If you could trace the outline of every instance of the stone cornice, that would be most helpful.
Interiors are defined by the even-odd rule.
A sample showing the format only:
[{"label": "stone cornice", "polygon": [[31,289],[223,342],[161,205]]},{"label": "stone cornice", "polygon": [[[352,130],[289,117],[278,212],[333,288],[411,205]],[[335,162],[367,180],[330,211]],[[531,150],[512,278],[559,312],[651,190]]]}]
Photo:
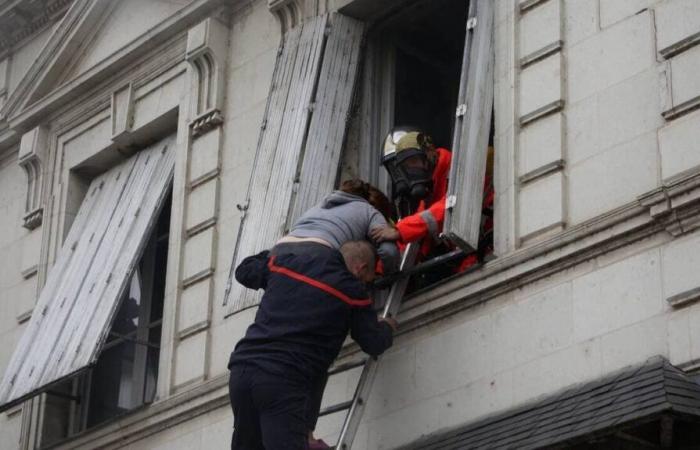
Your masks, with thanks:
[{"label": "stone cornice", "polygon": [[[161,44],[181,33],[210,14],[222,5],[222,0],[195,0],[155,27],[78,77],[54,89],[41,99],[18,110],[14,108],[25,99],[15,98],[13,104],[9,106],[9,115],[8,119],[11,129],[20,132],[25,131],[41,120],[42,116],[55,110],[79,96],[87,90],[100,83],[114,73],[115,69],[119,69],[140,59],[155,45]],[[35,73],[22,83],[29,83],[25,88],[23,93],[25,97],[31,94],[33,88],[28,85],[37,84],[41,77],[40,73],[50,69],[48,59],[43,64],[40,62],[32,68]],[[85,2],[84,11],[87,11],[90,2]],[[77,21],[77,17],[72,20]]]},{"label": "stone cornice", "polygon": [[[33,5],[33,1],[22,0],[10,2],[0,9],[0,26],[5,23],[12,24],[12,27],[2,27],[9,31],[0,36],[0,60],[18,45],[40,31],[53,22],[54,22],[66,11],[73,0],[56,0],[45,3],[47,4]],[[41,13],[37,13],[31,6],[39,6]]]}]

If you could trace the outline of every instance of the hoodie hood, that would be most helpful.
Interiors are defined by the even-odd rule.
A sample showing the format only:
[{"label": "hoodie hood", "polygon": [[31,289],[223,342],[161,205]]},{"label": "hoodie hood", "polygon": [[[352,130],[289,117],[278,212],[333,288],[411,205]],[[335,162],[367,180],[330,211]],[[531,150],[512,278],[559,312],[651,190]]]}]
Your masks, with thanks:
[{"label": "hoodie hood", "polygon": [[324,209],[328,209],[349,203],[354,202],[367,202],[364,198],[351,194],[341,191],[335,191],[326,197],[325,197],[320,206]]}]

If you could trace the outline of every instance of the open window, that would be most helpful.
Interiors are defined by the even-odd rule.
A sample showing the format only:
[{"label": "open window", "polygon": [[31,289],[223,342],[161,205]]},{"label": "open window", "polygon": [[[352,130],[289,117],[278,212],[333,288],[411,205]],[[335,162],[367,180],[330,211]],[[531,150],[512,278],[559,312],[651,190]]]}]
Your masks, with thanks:
[{"label": "open window", "polygon": [[[491,0],[409,0],[391,3],[393,7],[383,9],[376,3],[359,1],[350,4],[343,12],[365,17],[370,23],[359,95],[359,106],[351,124],[350,145],[346,146],[343,163],[344,176],[364,178],[389,192],[391,184],[381,164],[382,143],[388,132],[396,126],[416,127],[431,135],[436,146],[450,150],[452,159],[448,188],[446,218],[442,231],[451,243],[437,246],[430,256],[444,256],[459,248],[464,252],[451,258],[441,258],[419,275],[415,275],[411,290],[419,289],[491,257],[493,245],[493,114],[493,6]],[[464,264],[464,253],[477,255],[475,264]]]},{"label": "open window", "polygon": [[165,201],[154,228],[149,237],[142,255],[119,302],[119,307],[107,335],[105,343],[95,364],[79,375],[56,385],[46,391],[44,398],[41,440],[43,446],[49,445],[106,421],[112,419],[153,401],[155,397],[160,347],[168,247],[171,200],[170,195]]},{"label": "open window", "polygon": [[0,409],[5,409],[43,392],[46,413],[42,427],[48,441],[62,438],[151,401],[155,391],[167,256],[170,207],[169,195],[174,165],[174,138],[168,138],[138,153],[92,180],[40,295],[29,323],[11,359],[0,386]]}]

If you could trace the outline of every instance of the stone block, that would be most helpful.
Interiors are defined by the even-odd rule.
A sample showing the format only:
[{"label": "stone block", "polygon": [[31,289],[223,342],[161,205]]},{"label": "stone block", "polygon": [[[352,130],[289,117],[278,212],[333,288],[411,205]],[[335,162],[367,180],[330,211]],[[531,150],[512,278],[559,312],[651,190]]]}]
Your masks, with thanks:
[{"label": "stone block", "polygon": [[656,355],[668,356],[667,329],[666,316],[658,316],[610,333],[601,337],[602,359],[604,373],[615,371],[628,366],[637,365]]},{"label": "stone block", "polygon": [[659,250],[651,250],[605,267],[573,280],[573,305],[574,323],[573,330],[576,341],[588,340],[647,319],[660,314],[664,311],[665,303],[662,297],[660,259]]},{"label": "stone block", "polygon": [[[672,312],[668,317],[668,333],[669,361],[674,365],[678,365],[686,363],[692,360],[691,355],[690,319],[691,313],[688,307],[680,310]],[[698,308],[697,304],[690,308]]]},{"label": "stone block", "polygon": [[658,162],[656,132],[650,132],[633,140],[602,152],[577,164],[568,166],[569,196],[568,211],[570,224],[576,224],[633,201],[640,195],[653,189],[658,186]]},{"label": "stone block", "polygon": [[36,273],[36,270],[39,263],[42,239],[42,233],[40,228],[38,229],[34,229],[25,236],[22,241],[22,256],[20,264],[20,269],[23,275],[33,272]]},{"label": "stone block", "polygon": [[276,51],[280,43],[280,26],[274,15],[270,14],[266,2],[255,2],[247,9],[234,16],[231,25],[231,29],[228,61],[231,68],[238,67],[262,53],[272,50]]},{"label": "stone block", "polygon": [[[542,357],[559,349],[569,346],[573,343],[573,321],[571,283],[563,283],[518,301],[493,313],[493,325],[492,329],[494,344],[482,357],[490,359],[494,372],[499,372]],[[488,350],[482,346],[481,351]]]},{"label": "stone block", "polygon": [[654,0],[600,0],[600,23],[602,28],[605,28],[620,21],[636,14],[648,7],[656,1]]},{"label": "stone block", "polygon": [[[210,356],[211,360],[210,373],[214,376],[227,373],[227,365],[230,354],[233,350],[235,345],[244,335],[248,327],[253,321],[258,308],[249,308],[225,319],[221,317],[226,308],[222,307],[223,297],[223,288],[219,289],[215,289],[215,294],[222,298],[217,298],[212,302],[213,310],[213,323],[210,329],[211,337],[211,349]],[[219,283],[214,286],[222,286]]]},{"label": "stone block", "polygon": [[598,13],[597,2],[585,0],[564,0],[563,6],[565,15],[564,20],[564,41],[567,46],[572,46],[598,32]]},{"label": "stone block", "polygon": [[208,350],[207,345],[207,332],[205,331],[191,336],[179,342],[176,347],[176,358],[173,382],[175,388],[194,381],[203,380],[206,376],[206,363]]},{"label": "stone block", "polygon": [[165,113],[178,107],[182,102],[183,97],[187,91],[185,87],[185,78],[184,73],[167,81],[158,88],[147,93],[135,101],[133,115],[133,129],[137,129],[151,122]]},{"label": "stone block", "polygon": [[652,21],[648,11],[606,29],[583,41],[578,44],[568,48],[567,61],[568,101],[576,102],[616,84],[639,73],[654,67],[656,61],[653,49]]},{"label": "stone block", "polygon": [[[438,333],[433,333],[415,344],[415,373],[410,379],[411,383],[410,388],[404,391],[418,391],[420,398],[426,398],[468,384],[492,373],[492,362],[493,354],[500,350],[494,347],[493,317],[485,315]],[[393,389],[404,389],[400,385]]]},{"label": "stone block", "polygon": [[189,182],[200,180],[207,175],[211,174],[220,169],[220,159],[219,155],[222,129],[219,127],[200,136],[192,142],[190,150],[190,163],[188,179]]},{"label": "stone block", "polygon": [[700,3],[695,0],[673,0],[659,3],[655,8],[655,17],[657,48],[662,51],[695,34],[700,32]]},{"label": "stone block", "polygon": [[676,107],[690,100],[700,97],[700,45],[695,47],[676,56],[670,60],[671,72],[671,87],[673,106]]},{"label": "stone block", "polygon": [[604,150],[621,143],[627,142],[641,134],[657,129],[663,122],[659,103],[656,96],[658,90],[656,71],[649,70],[578,102],[568,105],[566,111],[566,119],[567,164],[574,165]]},{"label": "stone block", "polygon": [[188,231],[195,227],[204,223],[208,223],[216,219],[218,215],[218,179],[214,178],[202,184],[196,186],[189,194],[187,201],[187,217],[186,226]]},{"label": "stone block", "polygon": [[563,116],[560,112],[541,119],[522,129],[519,136],[520,141],[518,158],[519,164],[519,175],[521,176],[540,168],[546,165],[563,159],[562,143],[563,121]]},{"label": "stone block", "polygon": [[213,227],[189,238],[185,242],[185,247],[183,259],[183,281],[214,268],[214,248],[215,228]]},{"label": "stone block", "polygon": [[552,174],[523,186],[520,190],[519,195],[518,215],[519,235],[521,239],[529,237],[535,233],[551,229],[562,224],[565,219],[563,205],[563,176],[561,172]]},{"label": "stone block", "polygon": [[700,110],[693,113],[670,122],[664,127],[659,130],[659,149],[661,153],[661,178],[667,179],[700,165],[700,153],[697,146],[700,141]]},{"label": "stone block", "polygon": [[520,32],[519,39],[520,44],[519,49],[519,57],[525,57],[555,42],[561,40],[561,0],[548,0],[540,6],[528,11],[521,16],[519,27]]},{"label": "stone block", "polygon": [[605,149],[627,141],[649,131],[655,130],[663,124],[658,97],[658,76],[655,70],[649,70],[599,93],[596,115],[598,121],[597,128],[599,148]]},{"label": "stone block", "polygon": [[[416,357],[417,349],[411,345],[407,347],[393,348],[383,356],[381,364],[382,369],[378,371],[373,387],[373,391],[381,401],[369,403],[365,414],[368,419],[375,419],[393,411],[398,410],[425,397],[425,392],[421,393],[417,391],[420,385],[417,376],[417,361]],[[442,381],[433,380],[439,387],[434,388],[441,389]],[[447,375],[441,371],[441,376]]]},{"label": "stone block", "polygon": [[695,304],[690,307],[680,311],[685,311],[688,319],[688,327],[690,346],[690,351],[689,360],[695,360],[700,359],[700,304]]},{"label": "stone block", "polygon": [[533,112],[542,107],[562,99],[562,58],[561,53],[557,53],[546,58],[523,69],[520,75],[520,85],[519,89],[520,107],[520,117]]},{"label": "stone block", "polygon": [[566,388],[572,385],[593,380],[603,375],[601,360],[601,348],[599,339],[593,339],[549,354],[513,369],[512,374],[513,379],[517,381],[518,388],[513,391],[513,403],[521,404]]},{"label": "stone block", "polygon": [[675,295],[700,287],[700,248],[700,233],[696,233],[673,241],[661,249],[662,265],[663,295],[666,299]]},{"label": "stone block", "polygon": [[227,96],[230,107],[227,111],[230,116],[234,117],[244,113],[248,109],[260,102],[265,102],[269,93],[271,86],[271,81],[275,66],[276,60],[276,51],[270,50],[239,66],[229,71],[227,87],[228,91]]},{"label": "stone block", "polygon": [[211,277],[184,288],[183,288],[180,300],[179,309],[179,318],[178,331],[180,332],[188,330],[195,326],[208,322],[210,319],[211,299],[212,293],[212,279]]}]

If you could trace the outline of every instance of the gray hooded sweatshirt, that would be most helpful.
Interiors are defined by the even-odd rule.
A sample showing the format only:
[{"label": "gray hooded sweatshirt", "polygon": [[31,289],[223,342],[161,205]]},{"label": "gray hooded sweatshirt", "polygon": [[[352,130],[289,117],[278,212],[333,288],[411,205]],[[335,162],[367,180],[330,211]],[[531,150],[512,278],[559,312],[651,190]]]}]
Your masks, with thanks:
[{"label": "gray hooded sweatshirt", "polygon": [[[387,222],[381,213],[361,197],[346,193],[342,191],[335,191],[323,199],[321,203],[307,210],[293,225],[289,233],[290,236],[305,238],[313,237],[325,240],[334,248],[339,249],[346,241],[371,240],[369,236],[370,230],[376,227],[387,226]],[[384,242],[377,247],[377,252],[382,261],[386,274],[398,270],[400,255],[398,248],[394,242]]]}]

